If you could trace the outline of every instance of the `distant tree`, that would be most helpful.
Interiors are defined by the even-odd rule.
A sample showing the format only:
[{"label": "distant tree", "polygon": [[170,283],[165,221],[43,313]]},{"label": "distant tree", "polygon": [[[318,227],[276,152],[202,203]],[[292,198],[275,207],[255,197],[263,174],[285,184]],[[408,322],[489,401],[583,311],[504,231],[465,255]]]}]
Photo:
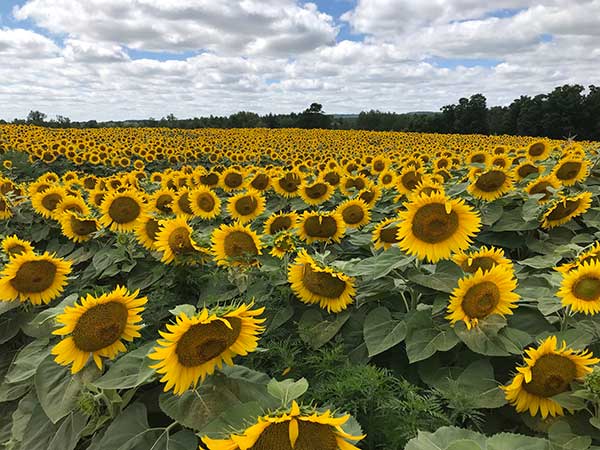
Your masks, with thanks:
[{"label": "distant tree", "polygon": [[39,125],[43,125],[45,120],[48,116],[44,113],[36,110],[31,110],[28,115],[26,119],[27,123],[30,124]]},{"label": "distant tree", "polygon": [[234,128],[254,128],[264,126],[263,122],[258,114],[251,112],[244,111],[240,111],[229,116],[229,127]]}]

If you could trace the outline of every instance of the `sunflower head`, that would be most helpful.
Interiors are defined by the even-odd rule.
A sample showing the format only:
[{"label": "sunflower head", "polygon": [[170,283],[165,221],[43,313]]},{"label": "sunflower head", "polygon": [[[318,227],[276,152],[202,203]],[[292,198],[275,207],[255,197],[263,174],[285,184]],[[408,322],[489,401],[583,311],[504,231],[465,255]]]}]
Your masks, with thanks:
[{"label": "sunflower head", "polygon": [[93,218],[84,216],[74,212],[65,212],[59,217],[62,233],[68,238],[75,242],[83,242],[91,239],[91,235],[99,229],[99,223]]},{"label": "sunflower head", "polygon": [[260,255],[262,246],[257,234],[250,228],[238,222],[231,225],[224,224],[213,231],[211,239],[212,241],[212,252],[216,260],[218,265],[227,266],[236,266],[253,265],[257,264],[256,256]]},{"label": "sunflower head", "polygon": [[328,242],[339,242],[344,233],[346,228],[343,220],[339,214],[335,212],[329,213],[324,213],[305,211],[301,217],[299,223],[299,237],[308,243],[317,241]]},{"label": "sunflower head", "polygon": [[166,263],[170,263],[176,260],[180,262],[193,265],[195,262],[194,257],[201,249],[192,238],[192,234],[193,230],[187,222],[186,218],[181,215],[173,219],[165,220],[159,222],[159,229],[156,235],[156,240],[154,243],[154,247],[163,253],[162,262]]},{"label": "sunflower head", "polygon": [[600,262],[596,259],[584,262],[578,265],[568,273],[563,273],[563,277],[560,288],[556,295],[561,299],[563,306],[570,307],[573,311],[593,315],[597,314],[600,310]]},{"label": "sunflower head", "polygon": [[227,439],[211,439],[205,436],[202,440],[209,450],[336,450],[340,449],[349,450],[359,450],[348,441],[361,441],[366,435],[352,436],[345,432],[342,427],[349,419],[349,415],[337,417],[329,410],[322,412],[317,411],[314,406],[306,407],[298,405],[294,400],[291,406],[258,418],[255,423],[239,433],[230,434]]},{"label": "sunflower head", "polygon": [[502,168],[495,167],[485,171],[480,172],[471,177],[471,182],[467,190],[476,198],[488,201],[492,201],[502,196],[506,193],[512,191],[513,183],[511,175]]},{"label": "sunflower head", "polygon": [[336,211],[342,218],[345,224],[349,228],[359,228],[369,223],[370,219],[370,212],[366,203],[359,199],[354,199],[352,200],[347,200],[337,207]]},{"label": "sunflower head", "polygon": [[542,222],[542,226],[545,228],[551,228],[556,227],[568,222],[573,218],[585,213],[589,208],[591,206],[592,196],[591,192],[585,192],[572,197],[563,197],[555,201],[544,214]]},{"label": "sunflower head", "polygon": [[22,302],[28,300],[34,305],[46,304],[61,294],[66,284],[67,275],[71,272],[71,262],[53,256],[47,253],[36,255],[32,253],[22,253],[12,258],[0,274],[0,301],[10,301],[18,299]]},{"label": "sunflower head", "polygon": [[576,351],[567,347],[565,341],[558,347],[556,336],[550,336],[540,343],[537,349],[531,348],[525,350],[524,365],[516,369],[517,373],[508,385],[502,386],[507,400],[520,412],[528,411],[534,417],[539,411],[544,419],[549,415],[554,416],[564,415],[563,407],[551,398],[570,389],[571,382],[578,380],[592,371],[591,365],[597,364],[600,360],[596,358],[588,351]]},{"label": "sunflower head", "polygon": [[427,259],[433,263],[450,257],[451,253],[463,250],[468,247],[472,237],[480,228],[480,219],[478,214],[474,212],[472,208],[464,204],[463,200],[451,199],[443,194],[437,193],[429,196],[423,195],[406,204],[407,210],[399,213],[400,225],[398,232],[401,248],[410,254],[415,254],[421,259]]},{"label": "sunflower head", "polygon": [[51,352],[55,357],[56,362],[62,365],[71,365],[71,373],[77,373],[83,368],[91,355],[99,369],[102,369],[102,357],[113,359],[119,353],[126,350],[121,340],[131,341],[136,337],[140,336],[139,330],[142,325],[135,325],[142,320],[140,313],[144,310],[143,306],[147,301],[146,297],[138,297],[139,290],[129,294],[126,288],[118,286],[112,292],[97,296],[88,295],[73,306],[66,307],[63,313],[57,317],[56,321],[63,326],[52,333],[67,337],[54,347]]},{"label": "sunflower head", "polygon": [[511,269],[501,265],[497,265],[485,272],[480,268],[474,273],[460,280],[457,288],[452,292],[446,318],[453,324],[463,320],[468,330],[478,325],[478,321],[494,314],[503,316],[512,314],[512,309],[517,307],[516,303],[519,297],[514,291],[517,285]]},{"label": "sunflower head", "polygon": [[183,313],[176,317],[176,322],[167,326],[168,332],[161,332],[162,338],[148,357],[158,362],[151,366],[162,376],[161,381],[165,383],[164,391],[173,389],[176,395],[181,395],[191,386],[195,386],[207,376],[212,374],[216,368],[221,368],[224,361],[228,366],[233,364],[232,358],[237,355],[246,355],[256,349],[259,336],[265,329],[261,324],[265,321],[256,317],[264,312],[264,308],[251,309],[252,304],[243,304],[238,307],[231,307],[210,311],[205,308],[197,315],[190,317]]},{"label": "sunflower head", "polygon": [[4,252],[11,258],[12,258],[21,254],[29,253],[33,253],[34,251],[32,244],[28,241],[20,239],[15,235],[11,236],[8,236],[1,241],[1,246]]},{"label": "sunflower head", "polygon": [[230,216],[235,220],[237,220],[241,223],[246,223],[251,221],[265,211],[265,199],[258,191],[252,190],[245,192],[241,192],[231,197],[228,204],[228,211]]},{"label": "sunflower head", "polygon": [[488,249],[486,246],[482,246],[478,251],[465,253],[460,251],[451,258],[465,273],[474,273],[481,269],[484,273],[496,266],[501,265],[506,267],[512,269],[512,262],[506,258],[502,249],[492,247]]},{"label": "sunflower head", "polygon": [[571,186],[584,180],[589,175],[589,162],[584,159],[570,157],[563,160],[554,168],[553,173],[562,185],[567,186]]},{"label": "sunflower head", "polygon": [[113,191],[107,192],[102,202],[101,209],[102,214],[100,221],[104,226],[114,231],[122,232],[133,231],[137,225],[139,218],[146,212],[146,206],[139,192],[131,189],[127,189],[122,192]]},{"label": "sunflower head", "polygon": [[298,220],[298,215],[294,212],[288,213],[280,212],[276,214],[272,214],[265,222],[264,227],[264,234],[275,235],[280,232],[283,231],[291,230],[295,228]]},{"label": "sunflower head", "polygon": [[215,192],[209,188],[205,187],[200,187],[191,191],[189,195],[190,201],[190,207],[195,216],[208,220],[218,217],[221,211],[221,200]]}]

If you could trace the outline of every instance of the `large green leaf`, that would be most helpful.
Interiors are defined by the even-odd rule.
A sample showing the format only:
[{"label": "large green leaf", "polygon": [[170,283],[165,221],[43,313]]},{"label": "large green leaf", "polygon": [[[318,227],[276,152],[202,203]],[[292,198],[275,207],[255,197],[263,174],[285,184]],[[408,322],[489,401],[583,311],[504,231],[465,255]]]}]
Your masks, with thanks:
[{"label": "large green leaf", "polygon": [[[447,351],[454,347],[459,341],[456,335],[447,322],[440,325],[434,325],[430,318],[419,327],[410,326],[405,339],[407,355],[410,363],[420,361],[428,358],[438,351]],[[425,310],[418,313],[427,313]],[[412,322],[417,323],[413,318]]]},{"label": "large green leaf", "polygon": [[407,328],[406,323],[400,319],[394,319],[388,309],[384,307],[378,307],[370,312],[366,317],[364,324],[364,338],[370,358],[393,347],[403,341],[406,336]]},{"label": "large green leaf", "polygon": [[466,344],[469,349],[476,353],[491,356],[508,356],[510,353],[506,350],[504,341],[499,335],[499,331],[506,326],[506,320],[499,315],[494,315],[479,321],[478,325],[468,330],[464,322],[460,321],[456,323],[454,329],[456,334],[461,341]]},{"label": "large green leaf", "polygon": [[346,311],[336,314],[330,314],[324,318],[320,311],[313,309],[308,309],[302,316],[298,325],[299,333],[302,340],[313,348],[318,349],[331,340],[338,332],[350,317],[350,312]]},{"label": "large green leaf", "polygon": [[431,273],[421,272],[416,270],[412,270],[407,273],[406,276],[409,280],[419,285],[438,291],[448,293],[452,293],[457,286],[459,279],[465,275],[457,265],[450,261],[440,261],[435,267],[435,272]]},{"label": "large green leaf", "polygon": [[77,446],[82,432],[87,423],[87,417],[78,412],[69,414],[62,422],[56,433],[48,445],[47,450],[73,450]]},{"label": "large green leaf", "polygon": [[105,374],[92,383],[97,387],[103,389],[124,389],[137,387],[152,380],[155,373],[149,366],[155,362],[146,356],[153,348],[155,342],[150,342],[137,349],[123,355],[114,363],[113,363]]},{"label": "large green leaf", "polygon": [[69,368],[58,365],[54,360],[54,356],[50,355],[43,360],[38,367],[35,376],[35,386],[38,398],[45,413],[52,422],[56,423],[75,408],[77,399],[83,385],[81,372],[75,375],[71,374]]},{"label": "large green leaf", "polygon": [[5,379],[7,383],[18,383],[34,376],[37,369],[42,360],[48,356],[50,351],[47,339],[39,339],[32,342],[26,346],[20,351],[10,367]]},{"label": "large green leaf", "polygon": [[269,394],[280,401],[282,406],[288,406],[292,401],[297,399],[303,395],[308,389],[309,384],[305,378],[302,378],[297,381],[291,379],[287,379],[280,381],[273,379],[268,383],[267,388]]}]

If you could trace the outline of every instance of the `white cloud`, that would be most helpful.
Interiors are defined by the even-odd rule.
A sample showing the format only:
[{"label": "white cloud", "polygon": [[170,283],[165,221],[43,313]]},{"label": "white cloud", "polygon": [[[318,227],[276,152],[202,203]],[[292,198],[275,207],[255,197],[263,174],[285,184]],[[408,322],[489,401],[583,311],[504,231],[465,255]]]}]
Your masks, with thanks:
[{"label": "white cloud", "polygon": [[[356,31],[367,35],[356,41],[338,39],[336,21],[312,3],[299,4],[294,0],[245,0],[222,2],[196,0],[29,0],[14,12],[16,19],[31,19],[45,35],[21,28],[0,28],[0,118],[24,117],[31,108],[80,120],[160,117],[172,112],[179,117],[232,113],[239,110],[252,110],[260,113],[300,111],[316,100],[329,112],[343,113],[371,109],[402,111],[431,110],[478,92],[485,94],[489,104],[505,104],[523,94],[536,95],[565,83],[600,84],[598,36],[600,32],[600,0],[545,0],[535,3],[523,0],[497,0],[492,4],[478,0],[431,1],[411,0],[359,0],[355,8],[343,17]],[[496,67],[471,66],[462,60],[475,58],[498,60]],[[138,50],[148,57],[136,60],[128,49]],[[498,14],[502,8],[515,8],[513,14]],[[183,51],[190,51],[194,56],[184,57]],[[551,34],[550,42],[540,38]]]}]

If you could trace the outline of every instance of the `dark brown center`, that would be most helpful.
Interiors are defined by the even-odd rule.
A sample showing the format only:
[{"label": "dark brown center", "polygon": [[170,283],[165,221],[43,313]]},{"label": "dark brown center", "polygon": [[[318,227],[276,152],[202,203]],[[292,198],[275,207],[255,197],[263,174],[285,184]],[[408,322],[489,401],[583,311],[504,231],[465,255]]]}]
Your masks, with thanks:
[{"label": "dark brown center", "polygon": [[113,221],[119,224],[129,223],[135,221],[139,216],[141,212],[140,206],[136,200],[129,197],[117,197],[112,202],[109,208],[108,213]]},{"label": "dark brown center", "polygon": [[564,218],[569,216],[577,210],[580,204],[580,200],[578,199],[576,200],[569,200],[561,201],[553,207],[551,211],[547,217],[549,220],[556,221]]},{"label": "dark brown center", "polygon": [[579,299],[586,301],[594,301],[600,299],[600,279],[596,277],[590,276],[585,276],[580,279],[574,284],[572,289],[575,296]]},{"label": "dark brown center", "polygon": [[293,449],[291,445],[289,435],[289,422],[275,423],[268,426],[261,434],[257,441],[249,450],[338,450],[337,438],[331,426],[327,425],[298,420],[298,438]]},{"label": "dark brown center", "polygon": [[233,172],[226,174],[226,175],[224,179],[224,184],[228,187],[232,188],[236,188],[242,185],[243,181],[243,178],[241,174],[234,172]]},{"label": "dark brown center", "polygon": [[269,234],[273,234],[272,235],[284,230],[288,230],[292,224],[292,219],[288,216],[277,216],[270,225],[269,230]]},{"label": "dark brown center", "polygon": [[71,228],[74,234],[81,236],[86,236],[93,232],[97,231],[97,224],[95,220],[84,219],[80,219],[71,214],[70,221]]},{"label": "dark brown center", "polygon": [[177,204],[182,211],[187,214],[192,215],[193,215],[193,212],[191,208],[191,204],[189,198],[189,194],[190,193],[186,192],[179,196],[177,200]]},{"label": "dark brown center", "polygon": [[486,317],[494,310],[500,299],[500,292],[496,284],[488,281],[484,281],[469,288],[464,295],[461,305],[468,317],[473,318],[482,318]]},{"label": "dark brown center", "polygon": [[40,293],[51,287],[55,279],[57,268],[52,262],[44,260],[26,261],[19,268],[14,278],[10,279],[10,283],[14,289],[21,293]]},{"label": "dark brown center", "polygon": [[305,189],[305,191],[306,195],[311,199],[319,199],[325,195],[328,191],[328,186],[324,183],[317,183],[310,186]]},{"label": "dark brown center", "polygon": [[458,215],[453,210],[447,215],[445,205],[440,203],[432,203],[420,207],[413,218],[412,227],[413,234],[420,240],[432,244],[442,242],[454,235],[459,226]]},{"label": "dark brown center", "polygon": [[345,223],[352,225],[360,223],[364,219],[365,215],[362,207],[358,205],[354,204],[347,207],[343,209],[342,214],[343,219]]},{"label": "dark brown center", "polygon": [[179,363],[185,367],[196,367],[205,363],[220,355],[232,345],[237,340],[242,328],[242,320],[236,317],[226,318],[231,326],[231,329],[220,321],[214,321],[207,324],[199,324],[193,325],[182,335],[177,344],[175,352],[177,356]]},{"label": "dark brown center", "polygon": [[242,231],[232,231],[225,236],[224,241],[225,254],[231,258],[236,258],[248,255],[253,256],[259,253],[252,236]]},{"label": "dark brown center", "polygon": [[309,216],[304,222],[303,226],[306,233],[309,237],[320,238],[331,238],[338,232],[338,225],[335,219],[329,216]]},{"label": "dark brown center", "polygon": [[577,177],[582,167],[582,163],[577,161],[569,161],[562,164],[558,170],[556,171],[556,175],[558,179],[563,180],[569,180],[573,179]]},{"label": "dark brown center", "polygon": [[507,178],[506,174],[504,172],[497,170],[493,170],[484,173],[480,175],[474,185],[480,190],[486,192],[494,192],[500,189],[504,184]]},{"label": "dark brown center", "polygon": [[242,197],[241,197],[235,201],[234,208],[237,213],[243,216],[249,215],[256,211],[257,207],[258,207],[258,203],[256,199],[253,195],[247,195]]},{"label": "dark brown center", "polygon": [[62,196],[60,194],[56,193],[52,193],[50,194],[44,195],[41,202],[45,209],[49,210],[50,211],[54,211],[58,205],[62,200]]},{"label": "dark brown center", "polygon": [[346,282],[328,272],[314,271],[310,264],[305,264],[303,270],[303,275],[302,282],[304,287],[313,294],[330,298],[339,298],[344,292],[346,288]]},{"label": "dark brown center", "polygon": [[545,398],[553,396],[568,390],[570,384],[576,377],[576,364],[568,358],[554,354],[546,354],[539,358],[531,369],[532,375],[531,382],[523,384],[523,388],[531,394]]},{"label": "dark brown center", "polygon": [[84,312],[78,320],[72,334],[76,347],[81,350],[87,352],[92,352],[100,350],[109,346],[119,340],[127,325],[128,313],[126,306],[119,302],[110,302],[97,305]]}]

